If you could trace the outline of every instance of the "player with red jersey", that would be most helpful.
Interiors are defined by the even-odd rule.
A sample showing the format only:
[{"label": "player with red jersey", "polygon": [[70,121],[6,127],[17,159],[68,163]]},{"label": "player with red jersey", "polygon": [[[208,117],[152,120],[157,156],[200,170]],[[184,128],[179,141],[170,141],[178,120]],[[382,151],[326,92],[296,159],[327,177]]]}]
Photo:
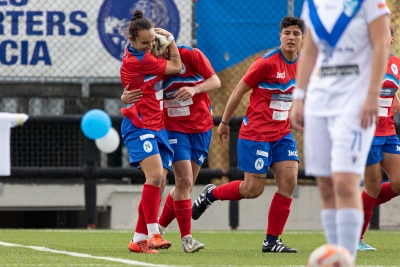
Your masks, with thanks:
[{"label": "player with red jersey", "polygon": [[[158,228],[158,213],[160,202],[161,185],[165,183],[166,175],[170,168],[173,153],[169,143],[163,120],[163,106],[162,75],[176,73],[180,71],[182,67],[178,51],[172,35],[167,31],[159,28],[154,29],[152,22],[143,16],[142,11],[136,10],[129,26],[129,38],[130,42],[125,51],[120,72],[122,82],[124,86],[128,85],[132,88],[142,87],[144,96],[137,102],[121,110],[124,117],[121,128],[122,138],[127,148],[132,166],[139,166],[145,174],[146,179],[142,193],[142,197],[138,209],[139,214],[134,237],[130,242],[128,247],[131,252],[158,254],[155,249],[169,248],[171,243],[163,239]],[[172,40],[169,46],[171,60],[155,58],[150,52],[154,45],[156,32]]]},{"label": "player with red jersey", "polygon": [[[164,102],[164,121],[170,144],[174,152],[172,163],[175,180],[175,186],[167,196],[162,213],[159,219],[160,231],[163,235],[168,225],[176,218],[180,229],[183,251],[192,253],[204,248],[203,244],[193,239],[191,232],[191,221],[192,207],[190,193],[202,165],[207,156],[211,139],[212,128],[214,125],[210,100],[207,92],[219,88],[221,84],[219,79],[206,56],[198,49],[187,46],[178,46],[182,62],[182,68],[179,73],[163,76]],[[126,87],[120,99],[125,103],[131,103],[141,98],[138,94],[142,89],[133,90],[128,93]]]},{"label": "player with red jersey", "polygon": [[[365,187],[362,196],[364,211],[364,221],[360,241],[358,245],[358,250],[363,251],[373,251],[377,250],[369,245],[362,239],[372,216],[372,211],[374,206],[379,205],[388,201],[400,194],[400,174],[397,169],[400,164],[400,142],[399,138],[396,134],[394,119],[394,108],[400,113],[400,102],[396,93],[398,89],[400,81],[400,75],[399,71],[400,65],[400,59],[390,54],[387,69],[380,94],[379,120],[376,129],[375,134],[367,160],[364,181]],[[382,179],[381,168],[385,171],[389,178],[390,182],[386,182],[382,184]],[[394,44],[394,31],[390,27],[391,37],[391,44]]]},{"label": "player with red jersey", "polygon": [[281,46],[256,59],[230,96],[218,129],[218,133],[222,142],[226,142],[229,132],[228,124],[230,119],[240,102],[244,94],[251,90],[250,103],[241,126],[238,143],[238,168],[244,171],[244,181],[235,181],[216,187],[211,184],[207,185],[192,206],[192,218],[197,220],[215,200],[239,200],[245,198],[256,198],[262,194],[264,190],[267,170],[269,166],[275,177],[278,186],[278,190],[273,197],[269,211],[266,238],[262,247],[262,252],[274,252],[295,253],[299,251],[283,244],[278,238],[282,233],[289,214],[292,200],[292,195],[297,183],[298,163],[298,155],[296,147],[296,143],[290,130],[289,113],[292,101],[291,93],[295,85],[295,77],[298,53],[302,43],[304,30],[303,22],[297,18],[289,16],[282,19],[280,26],[280,36]]}]

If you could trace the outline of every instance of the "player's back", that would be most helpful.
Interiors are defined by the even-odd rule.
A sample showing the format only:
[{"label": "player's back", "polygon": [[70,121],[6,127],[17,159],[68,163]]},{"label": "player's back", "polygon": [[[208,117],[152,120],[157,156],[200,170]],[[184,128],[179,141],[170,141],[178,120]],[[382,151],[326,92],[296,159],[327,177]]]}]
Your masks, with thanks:
[{"label": "player's back", "polygon": [[306,100],[305,113],[314,116],[322,116],[342,114],[358,114],[366,97],[371,74],[373,49],[368,30],[368,24],[376,18],[389,12],[388,8],[379,0],[361,1],[347,1],[307,0],[304,4],[302,17],[310,31],[311,36],[318,49],[319,53],[315,67],[311,76]]}]

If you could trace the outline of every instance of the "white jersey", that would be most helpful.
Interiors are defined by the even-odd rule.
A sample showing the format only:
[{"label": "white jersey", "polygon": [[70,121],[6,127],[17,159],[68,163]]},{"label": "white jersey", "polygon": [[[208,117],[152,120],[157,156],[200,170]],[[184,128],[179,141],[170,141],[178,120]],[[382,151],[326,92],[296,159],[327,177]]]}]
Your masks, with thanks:
[{"label": "white jersey", "polygon": [[372,58],[373,50],[368,31],[368,25],[376,19],[390,12],[384,0],[306,0],[303,5],[302,18],[310,32],[313,40],[319,51],[318,57],[307,88],[307,94],[305,102],[305,116],[329,116],[343,114],[359,114],[366,97],[369,85],[372,65]]}]

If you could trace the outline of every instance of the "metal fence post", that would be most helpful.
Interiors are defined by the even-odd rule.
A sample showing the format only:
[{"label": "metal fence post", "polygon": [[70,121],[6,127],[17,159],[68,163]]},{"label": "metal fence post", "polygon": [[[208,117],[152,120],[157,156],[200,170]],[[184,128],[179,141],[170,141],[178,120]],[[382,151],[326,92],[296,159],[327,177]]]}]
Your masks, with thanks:
[{"label": "metal fence post", "polygon": [[96,186],[96,181],[98,169],[95,165],[96,146],[94,141],[87,138],[85,138],[85,158],[84,156],[85,163],[83,171],[84,183],[85,206],[87,223],[87,228],[92,229],[96,227],[97,220],[96,211],[96,199],[97,195]]},{"label": "metal fence post", "polygon": [[[241,123],[241,118],[232,118],[230,122],[229,153],[230,177],[229,175],[230,180],[239,180],[244,178],[240,176],[241,172],[237,168],[238,163],[237,146],[238,137]],[[231,200],[229,203],[229,224],[232,230],[236,230],[239,225],[239,200]]]}]

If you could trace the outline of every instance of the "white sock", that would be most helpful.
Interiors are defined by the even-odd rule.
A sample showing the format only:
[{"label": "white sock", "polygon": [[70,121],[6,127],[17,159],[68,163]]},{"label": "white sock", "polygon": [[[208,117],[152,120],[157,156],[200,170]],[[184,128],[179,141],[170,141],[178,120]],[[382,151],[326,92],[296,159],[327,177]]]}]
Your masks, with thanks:
[{"label": "white sock", "polygon": [[337,244],[336,221],[336,210],[334,209],[323,209],[320,214],[321,218],[322,225],[324,230],[325,236],[328,244]]},{"label": "white sock", "polygon": [[159,234],[158,223],[150,223],[152,224],[147,224],[148,233],[148,237],[151,238],[153,234]]},{"label": "white sock", "polygon": [[166,231],[167,227],[162,227],[164,226],[159,225],[159,230],[161,235],[164,235]]},{"label": "white sock", "polygon": [[142,241],[147,239],[147,235],[142,233],[139,233],[135,232],[132,240],[133,242],[137,242]]},{"label": "white sock", "polygon": [[336,211],[337,236],[337,244],[347,248],[353,256],[356,260],[357,249],[364,220],[364,215],[363,211],[358,209],[352,208],[344,208]]}]

